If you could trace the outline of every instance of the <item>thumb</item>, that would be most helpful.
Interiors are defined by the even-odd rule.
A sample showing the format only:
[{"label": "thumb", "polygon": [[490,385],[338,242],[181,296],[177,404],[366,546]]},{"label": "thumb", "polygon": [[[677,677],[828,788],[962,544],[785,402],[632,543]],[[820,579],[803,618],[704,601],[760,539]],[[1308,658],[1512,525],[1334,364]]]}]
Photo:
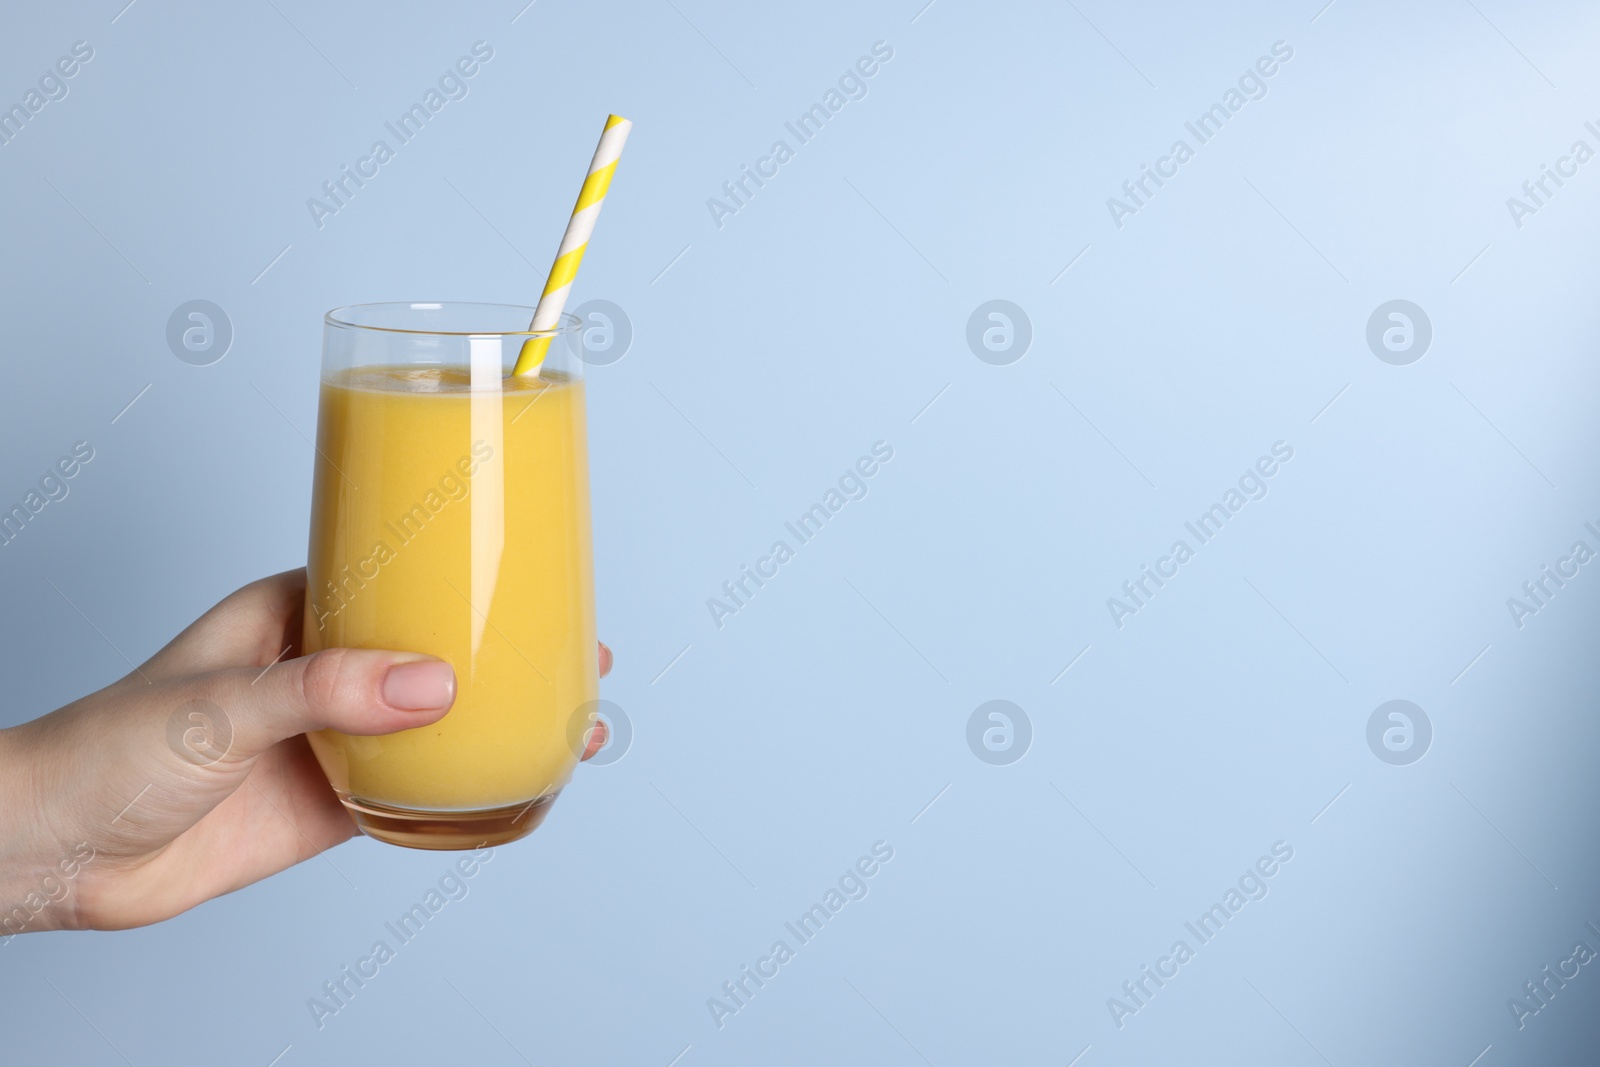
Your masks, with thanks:
[{"label": "thumb", "polygon": [[358,735],[384,734],[427,725],[438,720],[449,710],[456,696],[456,677],[449,662],[420,654],[378,650],[336,648],[282,662],[259,674],[253,670],[226,670],[213,675],[215,704],[225,710],[227,728],[232,735],[225,747],[230,760],[246,759],[287,738],[325,728]]}]

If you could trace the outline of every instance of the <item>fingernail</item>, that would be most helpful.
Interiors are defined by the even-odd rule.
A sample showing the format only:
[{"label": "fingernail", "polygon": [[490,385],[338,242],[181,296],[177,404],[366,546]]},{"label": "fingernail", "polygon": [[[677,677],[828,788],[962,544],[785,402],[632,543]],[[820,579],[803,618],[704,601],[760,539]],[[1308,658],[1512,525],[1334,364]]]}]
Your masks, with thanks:
[{"label": "fingernail", "polygon": [[456,682],[453,670],[449,664],[441,661],[417,661],[391,666],[386,673],[382,688],[383,699],[391,706],[406,710],[431,710],[450,707],[455,697]]}]

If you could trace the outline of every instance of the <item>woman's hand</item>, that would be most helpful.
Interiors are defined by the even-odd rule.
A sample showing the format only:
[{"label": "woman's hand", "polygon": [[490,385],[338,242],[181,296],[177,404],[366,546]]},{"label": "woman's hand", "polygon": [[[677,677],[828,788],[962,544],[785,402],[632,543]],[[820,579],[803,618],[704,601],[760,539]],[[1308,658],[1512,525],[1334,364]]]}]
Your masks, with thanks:
[{"label": "woman's hand", "polygon": [[[412,653],[337,648],[298,658],[306,575],[302,568],[255,582],[224,599],[131,675],[41,718],[0,733],[0,935],[54,928],[120,929],[156,922],[285,869],[355,835],[357,829],[328,784],[303,734],[323,727],[365,736],[425,726],[445,716],[455,697],[455,673],[444,661]],[[582,759],[590,758],[606,740],[603,722],[590,733]],[[196,744],[224,749],[213,762],[193,760]],[[599,645],[600,675],[611,669],[611,652]],[[219,739],[207,735],[219,727],[230,735]]]}]

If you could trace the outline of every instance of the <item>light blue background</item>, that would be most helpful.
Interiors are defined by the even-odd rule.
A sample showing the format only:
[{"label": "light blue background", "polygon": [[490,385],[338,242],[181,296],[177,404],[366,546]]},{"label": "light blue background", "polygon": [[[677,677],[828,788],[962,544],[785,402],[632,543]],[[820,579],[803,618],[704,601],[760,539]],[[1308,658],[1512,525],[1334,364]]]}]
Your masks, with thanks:
[{"label": "light blue background", "polygon": [[[533,302],[605,113],[637,123],[574,295],[625,307],[636,336],[624,360],[589,371],[599,618],[618,663],[602,694],[627,710],[636,736],[619,763],[585,768],[535,837],[507,848],[321,1031],[305,1003],[437,880],[450,858],[359,841],[153,929],[18,937],[0,949],[1,1060],[30,1064],[672,1063],[1361,1064],[1590,1063],[1600,983],[1590,967],[1520,1032],[1505,1003],[1600,920],[1594,719],[1600,579],[1589,566],[1519,631],[1505,602],[1600,520],[1595,424],[1600,161],[1590,163],[1519,229],[1505,203],[1600,118],[1595,12],[1581,5],[1473,2],[1186,5],[903,3],[718,6],[705,0],[467,5],[109,2],[12,9],[0,39],[0,103],[9,105],[79,39],[96,55],[0,155],[0,288],[8,380],[0,406],[0,500],[8,506],[80,438],[97,457],[0,555],[7,724],[32,718],[120,676],[234,587],[304,561],[321,312],[392,298]],[[1295,458],[1120,631],[1104,604],[1279,439]],[[479,39],[495,58],[321,230],[304,204]],[[715,627],[705,604],[879,439],[895,457],[738,615]],[[705,1004],[879,839],[895,858],[720,1031]],[[1105,205],[1279,39],[1294,59],[1121,230]],[[1120,1031],[1106,1004],[1278,840],[1295,858]],[[706,205],[880,39],[895,56],[737,215],[716,226]],[[168,314],[196,297],[226,308],[236,337],[220,363],[194,368],[166,348]],[[1421,762],[1390,767],[1367,749],[1367,716],[1395,697],[1424,707],[1435,735]],[[1388,366],[1364,342],[1368,315],[1396,297],[1426,309],[1435,339],[1419,363]],[[995,297],[1024,307],[1035,336],[1020,362],[991,367],[966,347],[967,316]],[[987,699],[1016,701],[1034,728],[1021,762],[990,767],[966,747],[967,717]]]}]

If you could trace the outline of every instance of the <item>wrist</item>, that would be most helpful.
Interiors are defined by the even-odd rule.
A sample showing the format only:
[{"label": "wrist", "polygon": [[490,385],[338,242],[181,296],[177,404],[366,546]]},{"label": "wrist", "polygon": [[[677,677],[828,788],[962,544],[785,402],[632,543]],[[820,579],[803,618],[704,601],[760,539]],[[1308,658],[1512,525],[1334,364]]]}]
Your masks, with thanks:
[{"label": "wrist", "polygon": [[71,914],[58,905],[70,890],[59,879],[57,864],[44,838],[45,823],[40,799],[38,767],[24,726],[0,730],[0,939],[24,932],[57,929],[70,925]]}]

